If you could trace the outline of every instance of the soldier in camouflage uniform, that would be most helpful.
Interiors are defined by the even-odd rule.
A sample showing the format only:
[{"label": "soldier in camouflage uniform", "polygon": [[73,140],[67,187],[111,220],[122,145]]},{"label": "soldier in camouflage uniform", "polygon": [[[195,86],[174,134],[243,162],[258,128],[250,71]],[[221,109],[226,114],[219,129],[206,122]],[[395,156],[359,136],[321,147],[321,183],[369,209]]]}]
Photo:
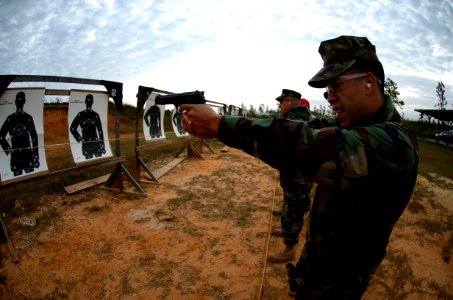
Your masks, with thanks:
[{"label": "soldier in camouflage uniform", "polygon": [[238,148],[262,160],[278,170],[283,167],[296,169],[308,178],[312,178],[317,185],[309,220],[306,241],[296,269],[290,273],[296,277],[290,284],[298,299],[360,299],[376,269],[384,258],[389,239],[395,224],[404,210],[411,196],[417,177],[418,157],[417,142],[412,132],[401,123],[401,119],[388,96],[384,94],[384,70],[376,55],[375,48],[365,37],[342,36],[320,43],[319,51],[325,66],[308,82],[311,87],[328,89],[325,95],[334,113],[334,119],[315,119],[308,122],[293,122],[283,119],[250,119],[228,116],[220,117],[208,105],[183,105],[179,108],[186,112],[183,121],[186,131],[202,138],[217,138],[230,147]]},{"label": "soldier in camouflage uniform", "polygon": [[[283,168],[280,172],[280,184],[284,193],[281,215],[281,230],[273,230],[271,234],[284,237],[285,248],[281,252],[270,254],[267,261],[274,263],[279,263],[291,261],[295,259],[295,246],[299,240],[299,235],[302,229],[304,220],[304,213],[310,209],[310,199],[311,183],[296,173],[287,173]],[[279,104],[282,117],[291,120],[302,120],[306,121],[310,120],[309,102],[306,100],[302,102],[301,93],[287,89],[283,89],[281,95],[276,98]]]}]

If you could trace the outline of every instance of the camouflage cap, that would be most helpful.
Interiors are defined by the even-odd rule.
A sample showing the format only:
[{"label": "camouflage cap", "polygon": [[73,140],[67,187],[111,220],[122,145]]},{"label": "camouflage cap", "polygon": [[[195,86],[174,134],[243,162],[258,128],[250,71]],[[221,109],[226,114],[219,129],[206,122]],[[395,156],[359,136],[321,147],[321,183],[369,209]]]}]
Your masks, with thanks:
[{"label": "camouflage cap", "polygon": [[309,80],[308,84],[313,87],[318,88],[322,88],[327,86],[327,82],[339,76],[348,70],[358,61],[373,61],[378,63],[382,67],[376,53],[375,47],[366,37],[346,36],[342,36],[321,42],[318,52],[319,52],[324,62],[324,66],[313,78]]},{"label": "camouflage cap", "polygon": [[292,90],[286,89],[282,89],[282,91],[281,95],[276,98],[277,101],[280,102],[286,97],[292,97],[300,99],[301,98],[301,94],[298,92]]}]

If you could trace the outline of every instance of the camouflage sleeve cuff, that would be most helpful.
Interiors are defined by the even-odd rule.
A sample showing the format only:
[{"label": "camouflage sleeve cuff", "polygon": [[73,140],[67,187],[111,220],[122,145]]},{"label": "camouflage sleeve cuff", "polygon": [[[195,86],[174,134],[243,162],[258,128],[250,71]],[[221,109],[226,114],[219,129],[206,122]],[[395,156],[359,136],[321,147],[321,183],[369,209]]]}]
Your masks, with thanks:
[{"label": "camouflage sleeve cuff", "polygon": [[242,144],[244,136],[247,136],[247,131],[242,130],[240,131],[235,131],[241,119],[245,120],[243,117],[226,115],[221,118],[218,129],[218,139],[223,143],[231,147],[239,147],[239,144]]},{"label": "camouflage sleeve cuff", "polygon": [[229,126],[232,130],[234,128],[241,117],[237,116],[233,116],[227,115],[223,118],[228,127]]},{"label": "camouflage sleeve cuff", "polygon": [[241,117],[237,116],[232,116],[226,115],[221,118],[218,130],[219,139],[222,135],[228,134],[227,135],[233,131],[236,125]]}]

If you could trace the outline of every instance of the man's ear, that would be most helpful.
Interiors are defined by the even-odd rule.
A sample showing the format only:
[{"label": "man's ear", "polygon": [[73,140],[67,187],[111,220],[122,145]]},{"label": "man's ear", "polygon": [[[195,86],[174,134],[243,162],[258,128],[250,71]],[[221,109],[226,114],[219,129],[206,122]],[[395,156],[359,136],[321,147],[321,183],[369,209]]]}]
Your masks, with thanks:
[{"label": "man's ear", "polygon": [[370,73],[369,72],[365,78],[366,82],[365,88],[366,86],[366,94],[370,94],[376,91],[377,87],[378,87],[378,83],[377,79],[374,74]]}]

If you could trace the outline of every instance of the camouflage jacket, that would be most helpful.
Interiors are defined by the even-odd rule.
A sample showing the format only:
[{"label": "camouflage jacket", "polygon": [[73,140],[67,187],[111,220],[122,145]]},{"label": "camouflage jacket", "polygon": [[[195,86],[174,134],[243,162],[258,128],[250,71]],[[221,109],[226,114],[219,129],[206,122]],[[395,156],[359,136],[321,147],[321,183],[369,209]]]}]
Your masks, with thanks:
[{"label": "camouflage jacket", "polygon": [[416,140],[411,131],[401,124],[399,115],[386,96],[386,105],[372,118],[365,123],[353,128],[340,128],[334,119],[315,119],[305,122],[277,118],[271,119],[248,119],[230,116],[222,117],[218,132],[219,140],[229,146],[241,149],[251,155],[257,157],[276,169],[295,169],[318,184],[313,202],[307,233],[307,238],[301,258],[307,280],[312,280],[318,284],[334,284],[343,278],[369,272],[381,262],[385,255],[388,241],[394,225],[404,210],[411,196],[417,176],[418,153]]},{"label": "camouflage jacket", "polygon": [[[301,190],[302,188],[306,188],[309,181],[300,174],[302,173],[298,170],[287,170],[283,168],[278,171],[280,171],[280,183],[282,188],[289,190]],[[298,120],[309,121],[311,116],[308,107],[304,105],[299,105],[293,107],[286,112],[283,116],[284,118],[297,121]]]},{"label": "camouflage jacket", "polygon": [[310,112],[308,108],[304,105],[299,105],[291,108],[287,113],[283,114],[283,117],[288,119],[295,120],[301,120],[308,121],[310,118]]}]

